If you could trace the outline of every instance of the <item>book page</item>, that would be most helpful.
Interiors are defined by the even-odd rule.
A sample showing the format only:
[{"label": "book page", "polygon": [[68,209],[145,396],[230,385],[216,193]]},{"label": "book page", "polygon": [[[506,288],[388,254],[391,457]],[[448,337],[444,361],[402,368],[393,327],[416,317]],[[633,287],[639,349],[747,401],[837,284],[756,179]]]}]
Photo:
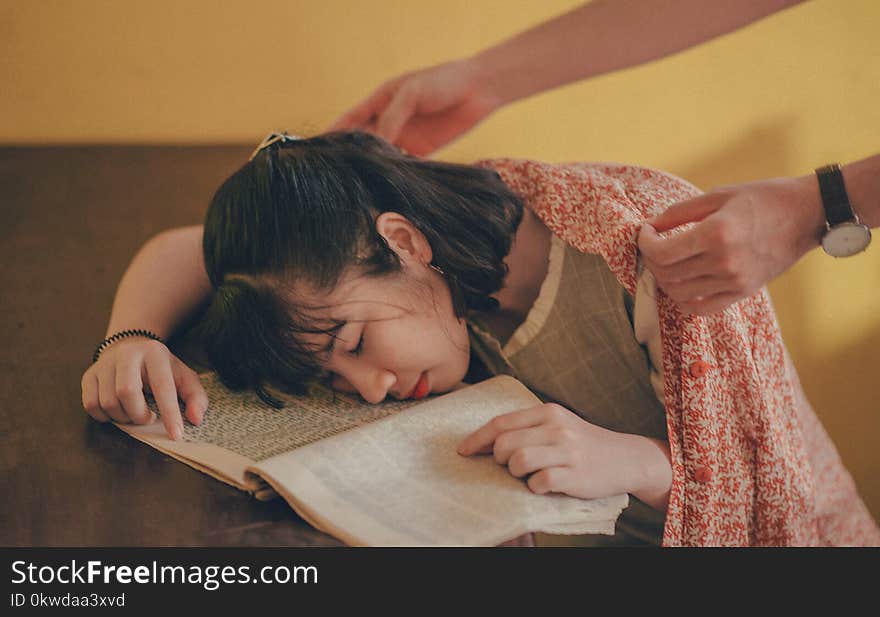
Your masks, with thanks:
[{"label": "book page", "polygon": [[[275,409],[265,403],[252,391],[234,392],[225,387],[215,373],[202,373],[200,378],[209,400],[208,411],[199,427],[184,421],[184,437],[178,441],[169,439],[160,421],[147,425],[116,424],[122,430],[164,452],[216,478],[242,489],[258,492],[258,497],[267,498],[273,496],[260,479],[244,477],[246,468],[268,458],[371,422],[416,404],[421,401],[394,401],[376,405],[366,403],[358,397],[334,391],[317,384],[310,387],[308,396],[292,396],[273,389],[270,393],[285,403],[284,409]],[[152,396],[146,395],[148,407],[158,416],[159,411]]]},{"label": "book page", "polygon": [[456,445],[468,434],[497,415],[541,403],[527,388],[513,378],[500,376],[421,403],[402,413],[263,461],[254,468],[312,524],[351,544],[388,546],[433,545],[495,545],[526,532],[539,531],[550,533],[613,533],[616,519],[628,502],[627,494],[587,501],[559,494],[538,495],[531,492],[523,479],[515,478],[490,455],[463,457],[457,454]]}]

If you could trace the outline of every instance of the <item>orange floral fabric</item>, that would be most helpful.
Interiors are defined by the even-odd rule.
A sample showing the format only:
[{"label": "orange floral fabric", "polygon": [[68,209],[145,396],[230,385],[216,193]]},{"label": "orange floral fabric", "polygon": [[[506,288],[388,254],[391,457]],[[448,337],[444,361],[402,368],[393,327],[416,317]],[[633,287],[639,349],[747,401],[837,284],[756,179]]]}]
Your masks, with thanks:
[{"label": "orange floral fabric", "polygon": [[[805,397],[783,343],[768,294],[763,290],[718,314],[706,317],[684,315],[660,289],[657,294],[665,379],[664,393],[673,476],[663,540],[663,546],[880,545],[880,530],[859,497],[852,479]],[[490,159],[476,164],[495,170],[556,235],[580,251],[601,255],[624,287],[635,294],[638,268],[637,234],[644,221],[678,201],[698,195],[700,191],[687,182],[663,172],[633,166],[599,163],[552,164],[516,159]]]}]

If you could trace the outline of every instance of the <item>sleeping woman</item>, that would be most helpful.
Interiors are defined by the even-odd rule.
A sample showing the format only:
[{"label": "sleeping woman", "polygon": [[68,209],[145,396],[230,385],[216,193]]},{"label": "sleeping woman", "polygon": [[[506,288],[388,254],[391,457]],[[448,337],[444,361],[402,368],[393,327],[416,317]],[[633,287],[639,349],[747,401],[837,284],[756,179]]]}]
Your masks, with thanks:
[{"label": "sleeping woman", "polygon": [[516,376],[545,403],[499,416],[463,439],[457,449],[462,456],[490,454],[535,492],[595,498],[628,492],[633,498],[618,522],[615,543],[665,545],[877,545],[880,533],[805,396],[784,346],[765,289],[713,316],[685,315],[640,267],[636,238],[644,220],[699,192],[691,184],[659,171],[616,164],[552,164],[499,158],[465,166],[411,157],[376,137],[360,132],[334,132],[302,140],[274,134],[216,191],[202,226],[165,231],[146,243],[121,279],[107,335],[136,327],[142,334],[113,338],[82,377],[83,406],[95,420],[143,423],[153,421],[142,392],[151,390],[171,438],[183,435],[179,396],[189,422],[200,423],[208,402],[197,375],[160,342],[203,307],[198,333],[213,369],[230,389],[253,388],[268,405],[274,402],[265,385],[296,393],[314,379],[373,403],[447,392],[459,383],[504,373]]}]

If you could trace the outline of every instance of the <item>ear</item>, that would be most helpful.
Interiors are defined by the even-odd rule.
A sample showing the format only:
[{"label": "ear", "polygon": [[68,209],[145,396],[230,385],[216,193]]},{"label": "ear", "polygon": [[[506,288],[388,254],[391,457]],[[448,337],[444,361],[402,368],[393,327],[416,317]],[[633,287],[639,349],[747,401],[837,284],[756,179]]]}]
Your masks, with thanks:
[{"label": "ear", "polygon": [[376,220],[376,230],[386,241],[406,266],[417,264],[425,265],[430,264],[432,257],[432,249],[424,234],[413,225],[406,217],[394,212],[383,212]]}]

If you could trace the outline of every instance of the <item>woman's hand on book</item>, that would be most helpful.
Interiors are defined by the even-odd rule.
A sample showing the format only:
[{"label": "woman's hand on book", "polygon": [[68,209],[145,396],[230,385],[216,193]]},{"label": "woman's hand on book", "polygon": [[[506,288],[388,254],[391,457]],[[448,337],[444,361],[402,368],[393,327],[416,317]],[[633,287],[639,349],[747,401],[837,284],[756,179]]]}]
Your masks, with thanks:
[{"label": "woman's hand on book", "polygon": [[117,341],[101,353],[98,361],[87,369],[82,378],[82,401],[85,411],[93,418],[101,422],[112,421],[123,423],[147,424],[155,420],[155,416],[147,406],[144,391],[152,392],[166,431],[172,439],[179,439],[183,434],[183,423],[178,396],[185,402],[186,416],[194,425],[200,423],[207,408],[208,400],[197,373],[172,354],[164,344],[150,339],[131,338]]},{"label": "woman's hand on book", "polygon": [[558,492],[585,499],[599,498],[625,493],[632,493],[653,507],[664,510],[671,481],[671,468],[665,443],[637,435],[614,432],[587,422],[559,404],[548,403],[498,416],[466,437],[458,446],[458,453],[464,456],[493,453],[496,461],[507,466],[512,475],[527,479],[528,487],[536,493]]}]

